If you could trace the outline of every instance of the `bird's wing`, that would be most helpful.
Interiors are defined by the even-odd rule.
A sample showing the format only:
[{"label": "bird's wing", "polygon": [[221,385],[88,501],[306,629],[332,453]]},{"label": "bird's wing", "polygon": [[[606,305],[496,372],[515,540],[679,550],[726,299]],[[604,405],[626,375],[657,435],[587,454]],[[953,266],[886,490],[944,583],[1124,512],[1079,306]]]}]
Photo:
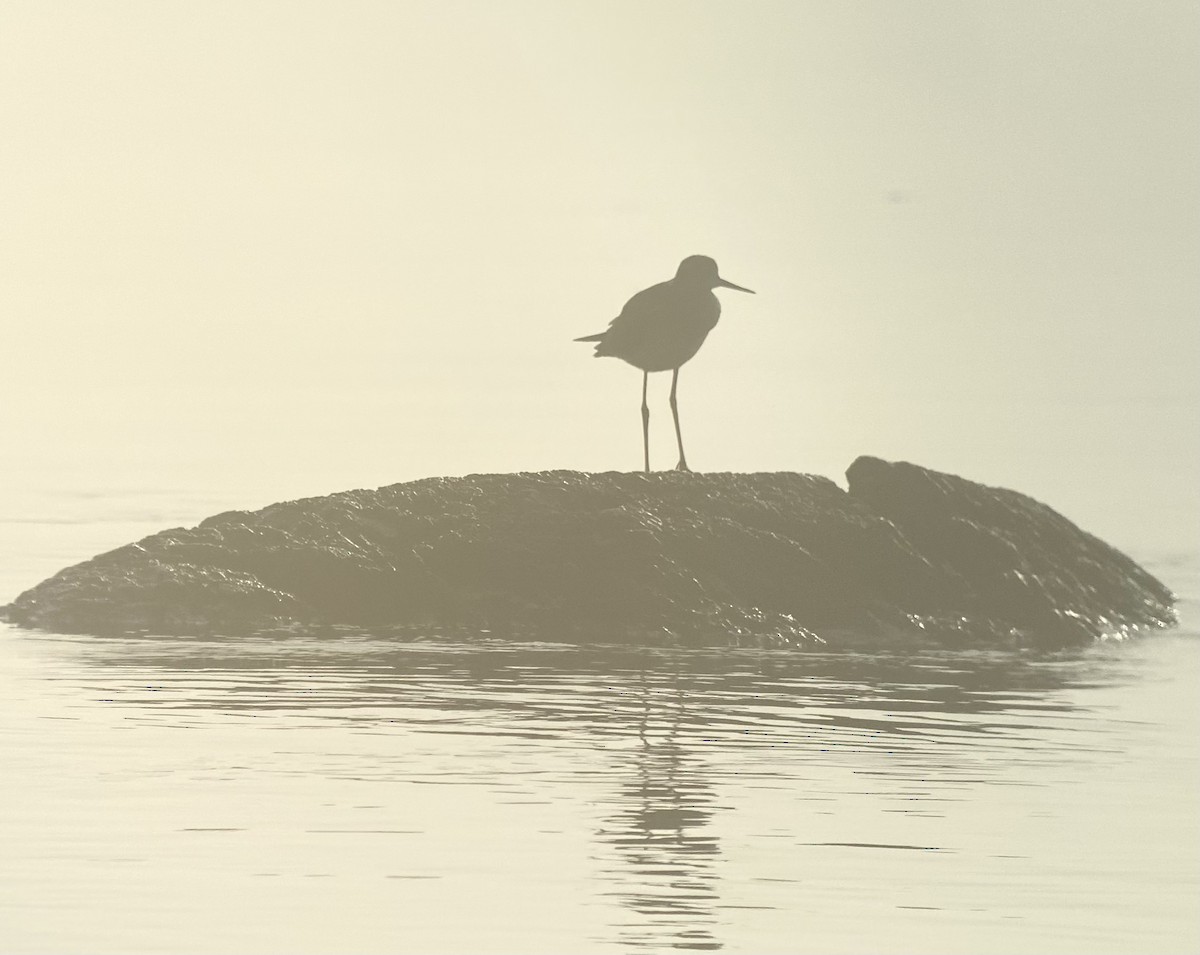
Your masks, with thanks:
[{"label": "bird's wing", "polygon": [[618,316],[611,321],[608,329],[604,334],[604,342],[606,346],[621,352],[636,348],[654,337],[670,302],[668,291],[669,283],[665,282],[640,291],[629,299]]}]

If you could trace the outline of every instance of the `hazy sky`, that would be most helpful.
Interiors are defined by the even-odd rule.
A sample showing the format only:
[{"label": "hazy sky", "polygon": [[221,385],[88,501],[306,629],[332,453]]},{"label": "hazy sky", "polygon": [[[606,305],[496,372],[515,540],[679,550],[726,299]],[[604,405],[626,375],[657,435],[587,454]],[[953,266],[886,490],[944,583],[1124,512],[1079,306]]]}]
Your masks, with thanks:
[{"label": "hazy sky", "polygon": [[[705,252],[757,297],[724,291],[725,317],[679,380],[688,458],[697,469],[840,472],[860,452],[906,459],[1034,493],[1090,528],[1128,541],[1164,522],[1196,529],[1200,480],[1200,176],[1200,5],[1166,1],[589,2],[14,2],[0,5],[0,299],[3,305],[0,467],[10,482],[115,480],[212,484],[259,506],[271,499],[448,473],[556,468],[633,469],[640,465],[639,372],[570,339],[602,329],[635,290],[670,277],[683,255]],[[664,376],[656,376],[652,442],[656,465],[675,463]]]}]

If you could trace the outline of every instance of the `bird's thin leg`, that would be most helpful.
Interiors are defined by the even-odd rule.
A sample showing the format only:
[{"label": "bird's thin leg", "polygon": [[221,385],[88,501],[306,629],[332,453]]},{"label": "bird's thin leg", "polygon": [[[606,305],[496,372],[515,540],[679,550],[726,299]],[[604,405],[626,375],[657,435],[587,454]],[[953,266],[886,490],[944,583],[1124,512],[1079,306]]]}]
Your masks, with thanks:
[{"label": "bird's thin leg", "polygon": [[669,401],[673,416],[680,458],[675,470],[689,471],[684,452],[681,433],[676,397],[679,368],[673,369],[673,375]]},{"label": "bird's thin leg", "polygon": [[650,413],[647,399],[648,381],[648,372],[644,372],[642,401],[641,410],[643,428],[644,458],[644,466],[645,472],[649,473],[650,469],[649,446],[649,419]]}]

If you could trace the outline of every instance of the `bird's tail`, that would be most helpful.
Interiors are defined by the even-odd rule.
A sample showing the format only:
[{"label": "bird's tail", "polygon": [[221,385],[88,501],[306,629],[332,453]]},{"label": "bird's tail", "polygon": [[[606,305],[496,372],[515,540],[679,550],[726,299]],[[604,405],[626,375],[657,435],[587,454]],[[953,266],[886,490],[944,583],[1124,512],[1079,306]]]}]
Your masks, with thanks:
[{"label": "bird's tail", "polygon": [[607,333],[605,332],[602,332],[574,339],[574,341],[583,342],[598,342],[602,341]]}]

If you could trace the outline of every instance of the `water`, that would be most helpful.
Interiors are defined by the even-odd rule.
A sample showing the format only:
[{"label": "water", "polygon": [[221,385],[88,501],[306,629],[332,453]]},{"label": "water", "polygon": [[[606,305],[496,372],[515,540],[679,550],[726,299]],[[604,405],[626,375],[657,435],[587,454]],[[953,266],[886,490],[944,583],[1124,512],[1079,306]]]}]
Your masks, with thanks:
[{"label": "water", "polygon": [[[1000,653],[949,653],[904,657],[749,651],[654,651],[554,645],[277,637],[251,640],[99,639],[0,629],[0,845],[0,951],[189,952],[486,952],[723,950],[733,952],[1180,952],[1200,949],[1200,709],[1195,688],[1200,679],[1200,558],[1135,554],[1185,596],[1183,627],[1171,633],[1052,658]],[[139,492],[129,503],[55,499],[60,520],[11,522],[0,575],[4,597],[83,555],[184,520]],[[191,518],[222,509],[217,501],[195,501]]]}]

